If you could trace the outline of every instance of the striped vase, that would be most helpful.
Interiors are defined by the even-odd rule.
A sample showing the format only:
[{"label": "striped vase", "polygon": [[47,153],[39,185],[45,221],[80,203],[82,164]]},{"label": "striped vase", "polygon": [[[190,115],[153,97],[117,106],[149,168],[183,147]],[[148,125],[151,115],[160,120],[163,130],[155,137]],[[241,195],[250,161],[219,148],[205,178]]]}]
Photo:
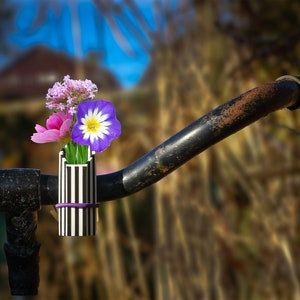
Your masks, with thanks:
[{"label": "striped vase", "polygon": [[97,191],[95,167],[95,160],[94,153],[89,151],[90,152],[88,162],[85,164],[68,164],[65,157],[65,153],[64,149],[59,152],[59,173],[58,196],[58,202],[57,206],[58,212],[58,230],[60,236],[83,236],[94,235],[96,234],[97,210]]}]

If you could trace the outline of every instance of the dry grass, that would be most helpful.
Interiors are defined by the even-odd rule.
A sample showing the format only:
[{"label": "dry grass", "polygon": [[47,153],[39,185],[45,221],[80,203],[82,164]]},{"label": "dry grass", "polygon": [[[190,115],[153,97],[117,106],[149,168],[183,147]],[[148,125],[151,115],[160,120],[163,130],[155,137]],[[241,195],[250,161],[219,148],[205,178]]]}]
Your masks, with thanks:
[{"label": "dry grass", "polygon": [[[291,112],[284,110],[271,115],[207,150],[162,180],[154,186],[125,199],[102,204],[99,212],[98,235],[94,238],[57,238],[56,222],[49,212],[52,208],[44,207],[40,213],[38,233],[38,239],[42,242],[40,270],[41,280],[39,292],[39,299],[85,299],[130,300],[135,299],[176,300],[189,299],[220,300],[299,299],[300,254],[298,213],[300,188],[300,174],[299,111]],[[155,85],[148,91],[121,94],[111,98],[116,103],[124,129],[122,136],[107,152],[99,155],[99,170],[110,172],[124,167],[217,105],[259,84],[253,77],[231,77],[229,72],[239,61],[238,55],[233,52],[219,50],[233,46],[215,31],[211,25],[205,23],[201,39],[196,39],[195,35],[186,35],[179,45],[172,45],[157,50],[154,57],[156,69]],[[49,162],[49,170],[55,172],[57,157],[42,151],[43,161]],[[32,162],[32,167],[40,167],[44,173],[46,169],[35,158]],[[201,44],[201,40],[209,40],[209,36],[214,36],[213,43]],[[209,11],[202,12],[209,17]]]}]

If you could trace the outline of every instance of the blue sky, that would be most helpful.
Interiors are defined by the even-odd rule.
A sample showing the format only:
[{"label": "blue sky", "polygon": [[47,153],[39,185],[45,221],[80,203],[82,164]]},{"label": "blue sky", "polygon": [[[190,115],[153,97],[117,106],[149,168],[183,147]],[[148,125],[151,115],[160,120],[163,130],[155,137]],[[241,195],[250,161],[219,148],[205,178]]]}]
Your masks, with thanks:
[{"label": "blue sky", "polygon": [[[125,40],[131,45],[131,49],[125,46],[120,48],[120,43],[117,43],[111,30],[102,15],[96,10],[92,0],[60,0],[62,5],[59,7],[52,6],[47,12],[44,23],[38,28],[32,26],[36,20],[38,12],[37,1],[29,0],[13,0],[19,7],[15,20],[16,28],[10,35],[9,39],[13,45],[21,49],[25,49],[36,44],[46,44],[53,48],[65,51],[71,55],[80,55],[84,58],[88,52],[92,50],[97,51],[103,51],[104,54],[101,60],[101,64],[110,69],[115,75],[124,87],[129,88],[135,85],[146,68],[150,58],[148,52],[141,48],[138,42],[125,33]],[[72,34],[72,22],[77,18],[70,8],[70,3],[78,2],[81,43],[81,48],[74,49],[74,38]],[[152,1],[146,0],[142,0],[137,2],[150,27],[153,22],[151,12]],[[146,38],[149,44],[151,44],[150,40]],[[53,4],[54,1],[47,1]]]}]

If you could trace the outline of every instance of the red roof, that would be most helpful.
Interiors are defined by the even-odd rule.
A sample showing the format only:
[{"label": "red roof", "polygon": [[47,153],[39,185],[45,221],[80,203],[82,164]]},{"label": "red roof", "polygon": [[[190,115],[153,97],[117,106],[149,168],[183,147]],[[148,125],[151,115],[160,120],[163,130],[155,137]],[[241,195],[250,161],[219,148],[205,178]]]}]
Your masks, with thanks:
[{"label": "red roof", "polygon": [[8,66],[0,72],[0,99],[6,99],[23,98],[45,96],[49,88],[53,86],[54,82],[58,81],[62,81],[65,75],[69,75],[73,79],[83,79],[88,78],[97,85],[100,91],[107,90],[118,89],[120,86],[117,80],[111,72],[94,64],[83,62],[84,78],[76,78],[76,62],[75,58],[68,55],[63,52],[54,50],[50,48],[42,46],[36,46],[31,48],[20,56]]}]

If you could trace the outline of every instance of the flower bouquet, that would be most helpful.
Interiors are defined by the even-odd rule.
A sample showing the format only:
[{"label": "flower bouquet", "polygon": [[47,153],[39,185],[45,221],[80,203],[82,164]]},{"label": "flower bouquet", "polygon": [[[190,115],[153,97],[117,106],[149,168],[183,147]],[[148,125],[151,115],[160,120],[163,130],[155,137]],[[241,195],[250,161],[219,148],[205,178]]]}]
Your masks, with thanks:
[{"label": "flower bouquet", "polygon": [[115,108],[111,102],[103,100],[93,100],[95,94],[98,90],[96,85],[89,80],[72,80],[67,74],[64,78],[62,83],[56,82],[53,87],[49,89],[46,98],[46,107],[50,109],[53,113],[46,121],[46,127],[37,124],[35,128],[37,132],[32,135],[31,140],[36,143],[59,142],[63,145],[62,149],[59,153],[59,164],[58,203],[55,207],[58,209],[59,235],[64,236],[77,236],[94,235],[96,231],[97,209],[97,191],[95,165],[95,152],[101,152],[109,146],[112,140],[120,135],[121,131],[121,126],[116,117]]}]

